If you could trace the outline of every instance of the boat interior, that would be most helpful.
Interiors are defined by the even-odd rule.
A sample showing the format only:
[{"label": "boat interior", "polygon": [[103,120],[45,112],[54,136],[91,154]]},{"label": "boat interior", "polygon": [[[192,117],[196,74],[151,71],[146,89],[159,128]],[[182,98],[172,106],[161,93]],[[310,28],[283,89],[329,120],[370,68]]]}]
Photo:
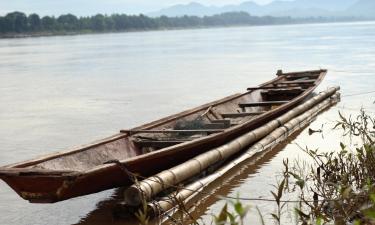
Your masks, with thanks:
[{"label": "boat interior", "polygon": [[62,170],[85,171],[101,165],[106,162],[113,159],[122,160],[128,159],[139,155],[157,151],[161,149],[183,144],[198,139],[223,132],[227,129],[261,117],[265,113],[291,101],[298,96],[311,87],[315,86],[320,78],[322,70],[297,73],[283,73],[279,71],[277,78],[258,87],[250,87],[245,93],[233,95],[218,101],[162,119],[140,127],[129,130],[122,130],[118,135],[81,148],[49,156],[24,163],[19,164],[13,167],[46,170]]}]

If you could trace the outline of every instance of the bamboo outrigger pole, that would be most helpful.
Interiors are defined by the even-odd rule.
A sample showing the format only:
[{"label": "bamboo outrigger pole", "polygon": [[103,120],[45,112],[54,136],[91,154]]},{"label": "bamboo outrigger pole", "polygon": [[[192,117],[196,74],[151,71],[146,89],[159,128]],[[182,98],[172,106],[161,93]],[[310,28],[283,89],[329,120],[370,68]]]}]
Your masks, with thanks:
[{"label": "bamboo outrigger pole", "polygon": [[161,213],[167,212],[175,207],[178,203],[177,201],[186,203],[190,199],[191,199],[197,195],[212,182],[220,177],[239,164],[259,154],[263,155],[270,149],[288,138],[293,133],[303,128],[313,120],[318,114],[332,105],[338,103],[340,95],[337,93],[330,98],[325,100],[316,106],[299,116],[291,120],[282,127],[278,128],[262,139],[241,155],[216,171],[216,172],[190,184],[181,190],[171,194],[159,201],[148,203],[148,208],[150,215],[155,216]]},{"label": "bamboo outrigger pole", "polygon": [[131,206],[139,206],[143,201],[147,201],[162,191],[200,173],[212,165],[218,162],[226,159],[264,137],[279,127],[284,125],[295,117],[307,111],[316,105],[335,94],[340,88],[338,87],[332,87],[327,90],[322,92],[300,105],[284,114],[276,119],[269,122],[265,125],[239,137],[226,144],[211,150],[195,157],[182,164],[161,172],[138,183],[138,184],[130,186],[124,193],[125,203]]}]

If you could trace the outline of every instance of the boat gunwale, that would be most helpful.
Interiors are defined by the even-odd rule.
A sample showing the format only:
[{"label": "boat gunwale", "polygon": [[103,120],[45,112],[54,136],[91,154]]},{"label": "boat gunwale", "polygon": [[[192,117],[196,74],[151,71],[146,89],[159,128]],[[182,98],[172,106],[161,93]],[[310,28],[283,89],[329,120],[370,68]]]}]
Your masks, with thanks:
[{"label": "boat gunwale", "polygon": [[[128,134],[119,133],[108,137],[88,144],[79,146],[60,152],[56,152],[41,156],[37,158],[0,167],[0,178],[3,177],[15,176],[15,174],[7,173],[13,169],[26,169],[26,167],[34,165],[61,157],[81,152],[94,147],[124,138],[132,136]],[[241,97],[254,91],[250,90],[243,93],[239,93],[228,96],[221,99],[204,104],[194,108],[186,110],[140,126],[133,128],[134,129],[151,129],[182,117],[188,116],[211,106],[216,106]],[[144,154],[118,161],[124,163],[131,163],[142,158],[151,157],[172,151],[173,149],[182,147],[188,145],[198,145],[202,142],[204,142],[208,139],[215,139],[224,134],[232,133],[250,124],[255,119],[252,119],[241,124],[229,128],[222,132],[204,137],[184,143],[161,149],[157,151]],[[327,72],[327,70],[320,69],[322,70],[316,70],[297,72],[292,72],[284,73],[280,76],[259,85],[258,87],[266,86],[284,78],[288,75],[307,73],[320,73],[315,82],[314,85],[308,88],[298,96],[287,103],[280,106],[275,110],[270,110],[260,115],[263,116],[267,116],[286,109],[292,104],[299,102],[309,95],[320,83],[323,79]],[[114,163],[109,163],[96,166],[90,169],[79,171],[81,170],[75,170],[71,171],[71,174],[75,174],[76,176],[92,174],[99,170],[116,166]],[[67,170],[53,170],[53,173],[62,172]],[[39,175],[42,176],[48,176],[48,172]],[[39,176],[37,173],[32,173],[33,176]],[[28,174],[20,174],[17,176],[25,176]]]},{"label": "boat gunwale", "polygon": [[[60,152],[54,152],[49,154],[43,155],[37,158],[3,166],[0,167],[0,173],[1,169],[18,168],[22,168],[41,163],[50,160],[63,156],[69,155],[81,152],[100,145],[109,143],[124,138],[132,136],[125,133],[120,133],[92,142],[88,144],[80,145],[71,148]],[[175,114],[171,115],[155,121],[137,127],[131,128],[131,130],[136,129],[151,129],[154,127],[159,126],[179,118],[193,114],[206,108],[210,106],[214,106],[230,101],[234,99],[242,96],[249,93],[249,92],[245,93],[237,93],[223,98],[188,110]],[[155,124],[153,123],[160,122],[160,124]],[[149,127],[143,127],[149,125]]]},{"label": "boat gunwale", "polygon": [[[144,154],[133,157],[128,159],[120,160],[118,161],[122,164],[130,164],[135,162],[140,159],[155,156],[160,156],[160,154],[167,153],[179,147],[183,147],[187,145],[199,145],[200,143],[212,138],[213,139],[217,138],[221,135],[231,133],[233,133],[243,127],[248,126],[255,120],[250,118],[250,120],[238,125],[231,127],[220,133],[213,134],[209,136],[203,137],[198,139],[164,148],[157,151]],[[308,88],[301,94],[295,98],[291,101],[278,107],[277,110],[271,110],[261,114],[261,116],[265,115],[266,116],[274,114],[278,111],[282,111],[290,107],[290,105],[298,103],[311,94],[314,89],[319,85],[327,73],[327,70],[318,70],[320,73],[313,86]],[[97,166],[89,170],[85,170],[85,174],[90,174],[94,173],[103,169],[109,168],[112,166],[117,166],[117,164],[113,163],[111,164],[105,164]],[[265,84],[260,85],[260,87],[272,83],[271,81],[280,79],[284,78],[284,74],[270,81]],[[259,119],[257,116],[255,119]],[[300,73],[305,73],[304,71]]]}]

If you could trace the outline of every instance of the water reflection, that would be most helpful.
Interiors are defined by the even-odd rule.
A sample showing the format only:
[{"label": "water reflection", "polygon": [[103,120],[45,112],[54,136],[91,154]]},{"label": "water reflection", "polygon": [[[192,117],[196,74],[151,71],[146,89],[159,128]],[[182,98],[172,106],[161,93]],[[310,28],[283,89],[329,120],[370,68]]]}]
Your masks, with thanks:
[{"label": "water reflection", "polygon": [[84,217],[82,218],[80,222],[76,223],[76,225],[106,225],[104,224],[122,225],[126,224],[133,225],[138,225],[138,224],[135,218],[130,218],[126,221],[115,218],[114,213],[113,215],[114,209],[114,208],[119,201],[121,201],[122,197],[123,188],[119,188],[114,191],[114,192],[113,196],[100,202],[96,205],[96,209],[89,213]]},{"label": "water reflection", "polygon": [[[309,133],[309,126],[305,127],[305,128],[294,133],[286,140],[281,143],[276,147],[266,152],[244,162],[238,165],[227,173],[221,178],[216,180],[204,189],[202,193],[189,200],[187,206],[192,209],[191,212],[191,216],[196,219],[203,218],[203,221],[207,224],[211,224],[213,217],[207,213],[212,205],[221,205],[227,201],[220,196],[227,196],[236,197],[237,195],[233,195],[239,187],[240,190],[244,184],[249,182],[255,176],[261,173],[260,169],[271,164],[275,159],[279,153],[296,140],[299,135],[303,132],[307,133],[309,136],[318,135]],[[139,224],[135,218],[123,219],[116,218],[113,214],[116,204],[123,199],[122,194],[124,189],[117,189],[114,196],[112,198],[98,203],[97,208],[80,221],[77,225],[83,225],[87,224],[100,225],[109,224],[128,225]],[[245,190],[237,192],[239,197],[254,198],[261,198],[272,199],[270,194],[263,196],[257,196]],[[255,224],[260,223],[259,218],[260,217],[254,216],[254,209],[246,220],[250,224]],[[263,207],[263,212],[268,212],[273,209],[275,203],[267,203],[266,207]],[[153,219],[150,224],[159,224],[160,220],[158,219]],[[255,201],[246,202],[245,200],[244,204],[256,204],[259,202]],[[162,224],[173,224],[169,219]],[[275,177],[280,176],[281,170],[274,174]],[[323,135],[320,133],[320,138],[324,139]],[[189,220],[185,223],[189,225]],[[260,186],[255,185],[257,189]],[[215,210],[216,211],[212,213],[219,212]]]}]

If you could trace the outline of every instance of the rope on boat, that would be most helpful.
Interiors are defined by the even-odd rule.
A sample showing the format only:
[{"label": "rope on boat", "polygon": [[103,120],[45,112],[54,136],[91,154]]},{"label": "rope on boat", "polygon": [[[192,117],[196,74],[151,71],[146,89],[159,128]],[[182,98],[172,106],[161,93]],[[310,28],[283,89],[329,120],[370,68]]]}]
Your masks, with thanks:
[{"label": "rope on boat", "polygon": [[137,184],[138,183],[136,178],[136,174],[135,174],[128,169],[126,165],[122,163],[118,160],[116,159],[112,159],[114,160],[110,160],[103,163],[104,164],[116,164],[129,178],[134,184]]}]

